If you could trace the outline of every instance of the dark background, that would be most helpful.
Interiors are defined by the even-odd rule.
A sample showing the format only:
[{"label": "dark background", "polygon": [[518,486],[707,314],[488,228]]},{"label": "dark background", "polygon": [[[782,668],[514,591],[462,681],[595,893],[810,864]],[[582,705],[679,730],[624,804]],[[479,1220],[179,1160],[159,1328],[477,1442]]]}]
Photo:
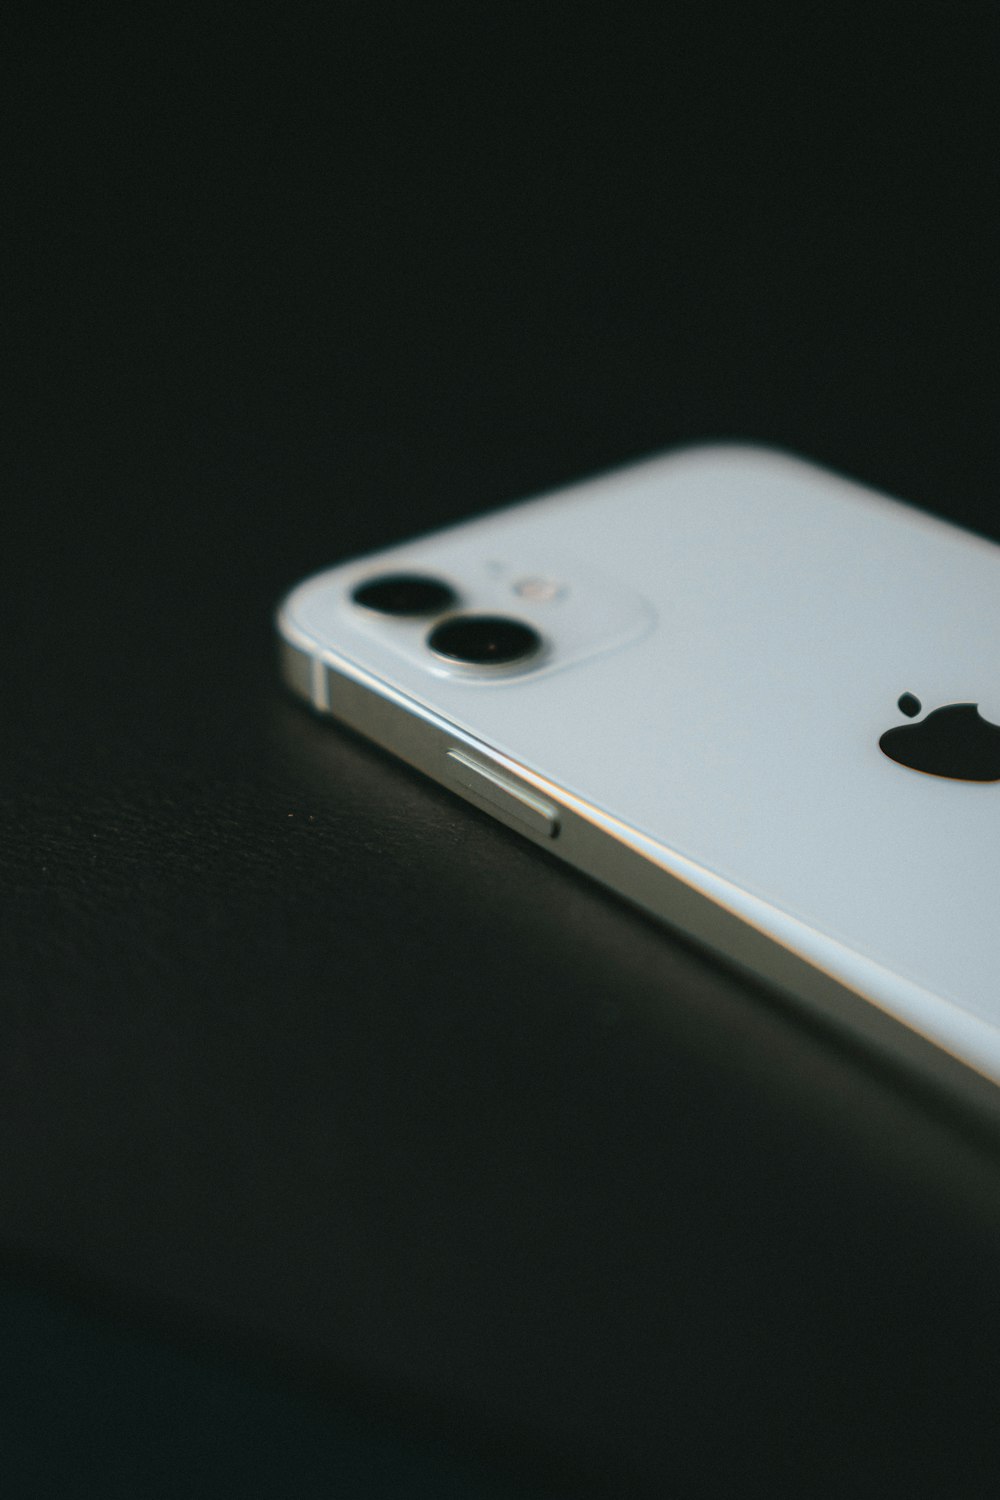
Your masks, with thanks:
[{"label": "dark background", "polygon": [[753,10],[718,4],[613,12],[367,4],[148,22],[37,21],[6,58],[4,558],[0,1029],[0,1244],[4,1341],[0,1449],[5,1493],[198,1494],[988,1494],[995,1485],[1000,1409],[1000,1155],[972,1123],[358,741],[313,719],[278,687],[270,611],[285,589],[318,567],[680,441],[742,437],[788,446],[998,539],[996,8]]}]

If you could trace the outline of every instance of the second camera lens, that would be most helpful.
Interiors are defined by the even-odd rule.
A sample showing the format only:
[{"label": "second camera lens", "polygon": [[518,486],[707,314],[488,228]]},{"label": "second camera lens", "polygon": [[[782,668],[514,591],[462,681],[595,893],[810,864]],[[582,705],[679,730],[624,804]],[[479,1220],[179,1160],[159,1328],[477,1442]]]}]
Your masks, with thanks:
[{"label": "second camera lens", "polygon": [[395,616],[423,616],[439,614],[454,606],[458,598],[450,585],[433,577],[411,574],[391,574],[377,577],[359,585],[352,593],[354,602],[374,611]]},{"label": "second camera lens", "polygon": [[541,638],[533,628],[525,623],[508,617],[467,615],[454,617],[442,622],[430,633],[428,644],[435,653],[455,661],[475,665],[499,665],[525,659],[537,653],[541,647]]}]

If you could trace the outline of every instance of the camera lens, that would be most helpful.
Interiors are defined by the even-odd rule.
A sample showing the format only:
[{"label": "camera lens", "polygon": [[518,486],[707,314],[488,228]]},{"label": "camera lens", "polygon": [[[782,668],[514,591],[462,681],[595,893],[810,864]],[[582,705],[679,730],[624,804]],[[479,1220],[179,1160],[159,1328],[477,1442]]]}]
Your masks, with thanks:
[{"label": "camera lens", "polygon": [[435,653],[455,661],[475,665],[501,665],[524,659],[537,653],[541,646],[541,638],[533,628],[518,620],[501,616],[469,616],[452,617],[438,625],[429,635],[428,644]]},{"label": "camera lens", "polygon": [[458,602],[455,592],[446,582],[430,577],[408,574],[382,575],[358,586],[352,596],[354,602],[366,608],[385,614],[397,616],[423,616],[441,613]]}]

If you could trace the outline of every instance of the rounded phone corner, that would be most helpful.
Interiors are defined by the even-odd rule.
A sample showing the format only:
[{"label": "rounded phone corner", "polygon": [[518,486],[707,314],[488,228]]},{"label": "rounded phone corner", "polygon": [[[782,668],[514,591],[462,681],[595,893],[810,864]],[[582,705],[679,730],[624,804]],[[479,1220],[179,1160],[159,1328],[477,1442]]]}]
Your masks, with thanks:
[{"label": "rounded phone corner", "polygon": [[805,460],[792,451],[776,443],[734,436],[695,440],[678,445],[662,455],[666,459],[701,467],[721,466],[728,470],[745,472],[748,466],[767,468],[778,466],[799,470],[807,469],[814,473],[818,465],[814,462]]}]

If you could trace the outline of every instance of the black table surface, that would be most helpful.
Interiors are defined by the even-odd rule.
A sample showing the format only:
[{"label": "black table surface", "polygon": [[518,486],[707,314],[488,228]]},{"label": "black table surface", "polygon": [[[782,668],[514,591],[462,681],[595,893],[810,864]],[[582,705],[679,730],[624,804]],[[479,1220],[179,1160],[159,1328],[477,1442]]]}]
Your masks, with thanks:
[{"label": "black table surface", "polygon": [[[272,609],[286,588],[317,568],[679,442],[738,437],[791,448],[998,540],[996,13],[793,11],[769,19],[714,4],[624,14],[372,5],[197,22],[36,25],[8,66],[8,412],[4,491],[0,1244],[8,1339],[0,1441],[23,1493],[64,1493],[100,1474],[104,1493],[210,1493],[249,1462],[261,1493],[469,1493],[738,1494],[990,1494],[1000,1453],[1000,1147],[960,1113],[347,733],[318,721],[283,692],[275,668]],[[343,1425],[403,1434],[414,1461],[336,1468]],[[479,1479],[427,1479],[430,1451]],[[182,1373],[138,1382],[141,1361]]]}]

